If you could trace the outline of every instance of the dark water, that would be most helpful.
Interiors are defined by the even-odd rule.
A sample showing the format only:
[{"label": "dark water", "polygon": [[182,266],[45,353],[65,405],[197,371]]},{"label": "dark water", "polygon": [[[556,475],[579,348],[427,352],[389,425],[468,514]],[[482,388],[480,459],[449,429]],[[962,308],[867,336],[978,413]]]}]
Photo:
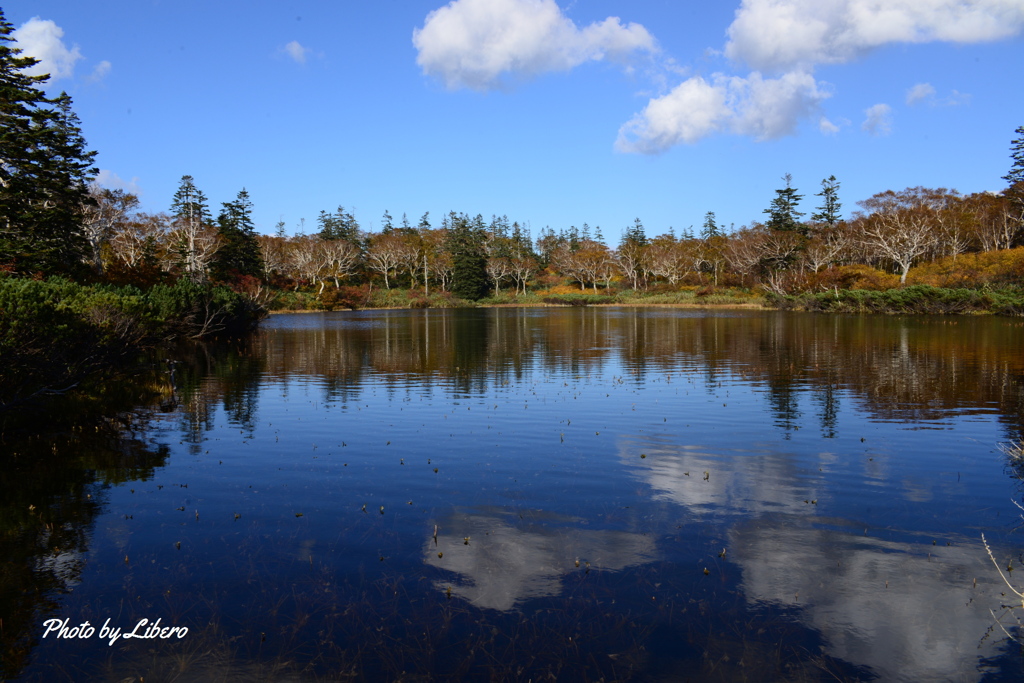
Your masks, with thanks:
[{"label": "dark water", "polygon": [[[277,315],[247,344],[200,347],[176,368],[174,397],[100,427],[76,428],[10,447],[0,477],[0,601],[4,676],[20,680],[198,681],[213,680],[692,680],[697,681],[1020,680],[1021,648],[1006,636],[1023,611],[985,553],[983,533],[1002,567],[1022,565],[1021,479],[997,446],[1024,434],[1024,323],[1013,319],[852,317],[643,309],[504,309]],[[164,638],[100,639],[102,625],[145,635],[141,620],[187,629]],[[62,638],[49,621],[96,627],[90,637]],[[1024,587],[1024,570],[1009,580]]]}]

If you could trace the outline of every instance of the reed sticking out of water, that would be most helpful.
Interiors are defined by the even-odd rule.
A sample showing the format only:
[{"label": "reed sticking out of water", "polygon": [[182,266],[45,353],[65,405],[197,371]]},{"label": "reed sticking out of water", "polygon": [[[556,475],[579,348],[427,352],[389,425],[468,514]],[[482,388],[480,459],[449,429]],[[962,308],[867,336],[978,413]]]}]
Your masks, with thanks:
[{"label": "reed sticking out of water", "polygon": [[1009,614],[1016,623],[1016,636],[1011,634],[1003,624],[998,616],[991,609],[990,611],[996,623],[1006,636],[1010,639],[1024,644],[1024,636],[1020,635],[1024,632],[1024,624],[1015,610],[1020,609],[1024,610],[1024,592],[1017,588],[1011,583],[995,558],[983,534],[982,535],[982,540],[989,557],[1000,576],[1012,594],[1016,596],[1021,602],[1019,606],[1015,604],[1010,604],[1004,605],[1005,609],[1004,614]]},{"label": "reed sticking out of water", "polygon": [[1024,442],[1017,440],[999,444],[998,448],[1010,461],[1012,465],[1024,464]]}]

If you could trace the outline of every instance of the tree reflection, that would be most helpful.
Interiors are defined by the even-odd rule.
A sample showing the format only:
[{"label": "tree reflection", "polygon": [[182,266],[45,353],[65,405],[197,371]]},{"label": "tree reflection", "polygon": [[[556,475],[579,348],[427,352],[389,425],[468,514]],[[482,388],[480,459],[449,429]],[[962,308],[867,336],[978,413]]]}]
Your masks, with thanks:
[{"label": "tree reflection", "polygon": [[5,457],[0,473],[0,491],[4,492],[0,505],[0,604],[2,647],[0,678],[14,678],[26,666],[39,637],[42,620],[58,610],[61,597],[75,586],[85,562],[96,518],[104,511],[107,490],[112,484],[151,478],[155,469],[165,464],[167,449],[153,446],[131,430],[139,426],[141,415],[123,414],[118,420],[54,427],[49,434],[26,435],[19,441],[4,443]]},{"label": "tree reflection", "polygon": [[263,367],[271,378],[315,377],[324,384],[325,400],[347,401],[364,380],[371,378],[397,385],[443,386],[454,392],[482,395],[508,381],[522,381],[535,373],[619,374],[640,384],[649,376],[698,371],[712,388],[726,375],[765,387],[780,430],[791,430],[800,416],[797,397],[808,391],[813,396],[822,433],[834,436],[842,393],[849,394],[856,406],[878,420],[933,421],[996,409],[1011,436],[1024,434],[1024,356],[1019,352],[1020,323],[1000,318],[837,316],[776,313],[698,313],[671,309],[550,309],[435,310],[379,313],[339,313],[316,316],[321,324],[291,327],[288,316],[276,316],[254,342],[250,353],[264,364],[225,365],[214,373],[223,380],[228,367],[244,385],[242,374]]}]

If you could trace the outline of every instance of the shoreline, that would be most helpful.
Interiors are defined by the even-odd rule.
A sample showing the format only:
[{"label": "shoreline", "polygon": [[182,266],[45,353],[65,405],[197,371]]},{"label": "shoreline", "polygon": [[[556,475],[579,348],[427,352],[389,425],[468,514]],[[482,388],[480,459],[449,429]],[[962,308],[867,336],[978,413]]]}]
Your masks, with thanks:
[{"label": "shoreline", "polygon": [[[778,310],[759,303],[704,304],[688,303],[639,303],[599,303],[576,306],[561,304],[535,303],[511,303],[485,304],[468,307],[434,308],[429,310],[448,310],[475,308],[480,309],[503,308],[629,308],[651,307],[695,309],[703,310],[710,309],[745,310]],[[417,310],[428,310],[428,309],[405,307],[368,307],[355,309],[347,308],[338,308],[331,310],[304,309],[288,310],[269,310],[268,315],[342,312],[347,311]]]}]

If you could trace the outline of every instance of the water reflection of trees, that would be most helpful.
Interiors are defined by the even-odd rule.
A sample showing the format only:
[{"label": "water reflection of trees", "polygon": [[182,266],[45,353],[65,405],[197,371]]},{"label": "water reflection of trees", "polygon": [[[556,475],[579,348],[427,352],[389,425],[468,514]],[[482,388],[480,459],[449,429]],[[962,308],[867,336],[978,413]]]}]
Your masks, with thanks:
[{"label": "water reflection of trees", "polygon": [[[765,313],[710,314],[678,310],[624,309],[496,309],[322,315],[321,324],[291,327],[282,316],[254,342],[250,354],[260,358],[269,378],[310,377],[322,384],[327,398],[344,402],[360,392],[363,382],[371,380],[394,386],[447,387],[454,393],[483,394],[489,387],[526,378],[532,373],[617,374],[638,383],[653,375],[686,371],[699,373],[709,388],[729,376],[764,387],[778,426],[789,430],[800,416],[799,395],[810,394],[823,435],[834,434],[840,398],[844,394],[875,419],[934,422],[962,414],[996,411],[1011,433],[1024,433],[1024,356],[1019,351],[1022,323],[996,318],[923,318]],[[254,408],[250,400],[237,404],[239,422]]]},{"label": "water reflection of trees", "polygon": [[83,567],[95,521],[105,507],[106,491],[112,484],[151,478],[155,469],[163,465],[167,456],[165,447],[155,447],[130,430],[137,420],[123,415],[119,420],[56,428],[44,435],[27,435],[19,441],[4,443],[5,456],[0,469],[0,601],[2,653],[0,678],[14,678],[27,664],[38,639],[43,620],[58,610],[61,596],[74,588]]}]

